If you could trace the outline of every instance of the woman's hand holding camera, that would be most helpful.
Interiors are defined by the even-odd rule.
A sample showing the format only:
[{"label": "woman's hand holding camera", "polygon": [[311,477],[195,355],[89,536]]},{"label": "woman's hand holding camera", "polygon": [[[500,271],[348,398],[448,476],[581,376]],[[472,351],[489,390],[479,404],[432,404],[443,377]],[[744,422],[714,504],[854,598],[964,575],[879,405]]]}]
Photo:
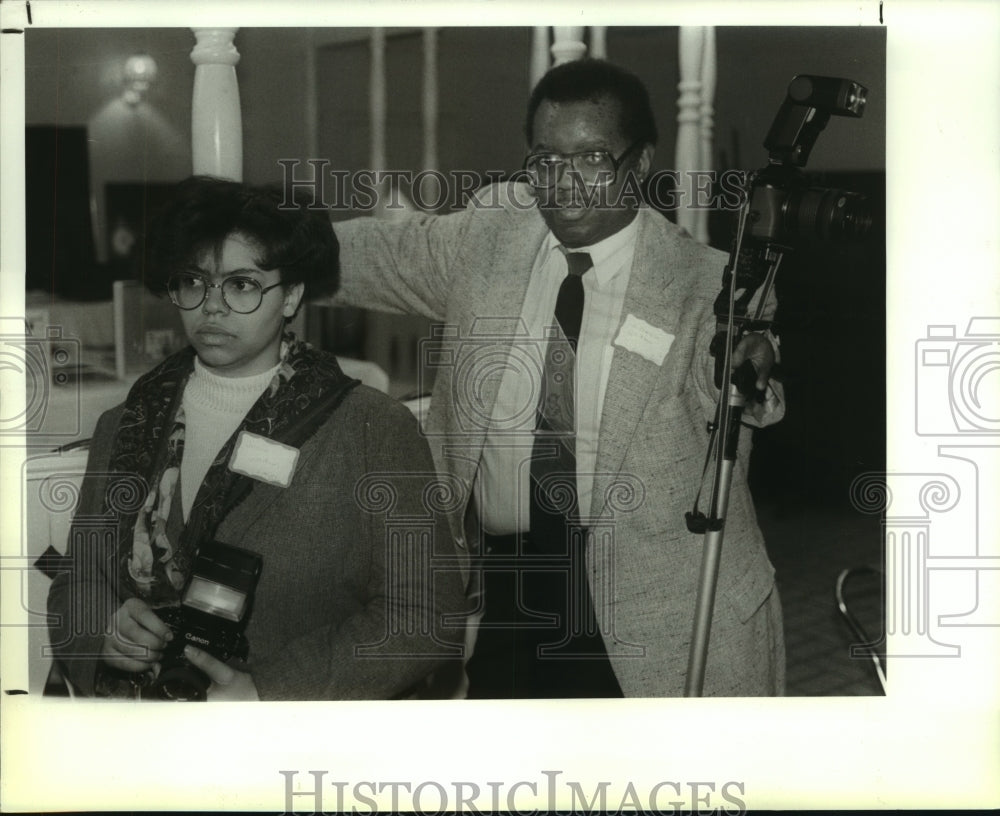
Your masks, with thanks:
[{"label": "woman's hand holding camera", "polygon": [[250,674],[236,670],[207,653],[192,646],[185,646],[184,655],[190,663],[203,671],[212,681],[207,692],[207,700],[212,701],[259,701],[257,690]]},{"label": "woman's hand holding camera", "polygon": [[[167,642],[173,639],[174,635],[169,626],[142,599],[132,598],[125,601],[109,621],[109,630],[105,636],[102,648],[102,659],[111,667],[128,672],[158,671],[158,665]],[[235,670],[206,652],[188,645],[183,652],[188,661],[207,675],[211,681],[207,694],[208,700],[233,701],[258,701],[259,697],[250,673]]]},{"label": "woman's hand holding camera", "polygon": [[102,660],[112,667],[128,672],[142,672],[151,668],[160,659],[165,643],[173,637],[171,630],[145,602],[137,598],[130,598],[123,603],[109,621],[109,631],[105,634],[102,650]]}]

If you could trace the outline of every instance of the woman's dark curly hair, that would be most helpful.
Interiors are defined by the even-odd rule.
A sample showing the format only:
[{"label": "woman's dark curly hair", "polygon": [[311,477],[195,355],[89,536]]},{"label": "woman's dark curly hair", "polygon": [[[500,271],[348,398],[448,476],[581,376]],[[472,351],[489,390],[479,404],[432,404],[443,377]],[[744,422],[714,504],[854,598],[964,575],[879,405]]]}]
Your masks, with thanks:
[{"label": "woman's dark curly hair", "polygon": [[262,270],[279,270],[283,285],[305,284],[304,300],[334,293],[339,286],[339,245],[327,214],[291,200],[286,201],[280,188],[250,185],[208,176],[193,176],[179,183],[166,203],[152,220],[146,245],[146,285],[156,293],[165,293],[167,281],[171,274],[188,268],[209,252],[218,257],[227,238],[237,233],[259,247],[260,257],[254,259]]}]

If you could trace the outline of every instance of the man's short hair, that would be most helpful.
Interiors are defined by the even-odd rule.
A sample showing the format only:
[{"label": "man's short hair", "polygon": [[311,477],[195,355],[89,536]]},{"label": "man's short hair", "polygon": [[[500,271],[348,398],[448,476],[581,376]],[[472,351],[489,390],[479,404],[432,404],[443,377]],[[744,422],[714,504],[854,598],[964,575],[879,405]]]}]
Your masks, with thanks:
[{"label": "man's short hair", "polygon": [[227,238],[236,234],[250,240],[260,251],[255,261],[261,270],[279,269],[284,287],[300,283],[305,285],[305,299],[334,293],[339,285],[339,245],[327,213],[308,209],[305,204],[285,200],[280,187],[256,186],[209,176],[193,176],[177,184],[168,200],[152,221],[145,248],[146,253],[145,283],[155,292],[165,292],[167,279],[173,274],[193,265],[207,252],[218,256]]},{"label": "man's short hair", "polygon": [[525,129],[528,145],[533,144],[533,121],[538,108],[544,99],[554,103],[596,101],[605,98],[618,100],[620,108],[620,129],[628,142],[641,141],[655,145],[657,138],[657,129],[648,91],[642,81],[634,74],[605,60],[586,58],[564,63],[549,70],[536,85],[529,99]]}]

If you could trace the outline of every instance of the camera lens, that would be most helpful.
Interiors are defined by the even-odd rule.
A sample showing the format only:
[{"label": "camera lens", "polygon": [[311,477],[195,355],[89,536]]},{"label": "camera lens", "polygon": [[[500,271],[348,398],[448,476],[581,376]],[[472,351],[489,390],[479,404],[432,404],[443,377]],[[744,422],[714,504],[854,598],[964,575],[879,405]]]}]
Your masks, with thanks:
[{"label": "camera lens", "polygon": [[162,671],[156,681],[156,689],[158,697],[163,700],[180,701],[203,701],[207,699],[207,690],[210,683],[209,678],[198,669],[190,665],[177,665]]},{"label": "camera lens", "polygon": [[872,217],[866,198],[860,194],[836,189],[820,188],[809,188],[804,190],[794,190],[789,193],[783,208],[783,227],[786,234],[798,236],[807,240],[835,241],[860,239],[866,235],[871,227]]}]

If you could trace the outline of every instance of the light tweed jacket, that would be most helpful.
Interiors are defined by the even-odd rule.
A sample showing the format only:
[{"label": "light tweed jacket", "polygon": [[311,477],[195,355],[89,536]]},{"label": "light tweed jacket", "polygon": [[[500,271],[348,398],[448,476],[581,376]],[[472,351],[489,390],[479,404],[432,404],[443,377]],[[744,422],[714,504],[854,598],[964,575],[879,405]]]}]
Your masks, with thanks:
[{"label": "light tweed jacket", "polygon": [[[662,365],[616,344],[602,413],[591,516],[613,529],[613,542],[588,544],[588,576],[612,665],[626,696],[677,696],[683,694],[703,539],[687,531],[683,514],[692,507],[701,478],[708,441],[706,422],[712,417],[717,397],[708,349],[716,325],[712,309],[727,256],[698,243],[653,210],[640,209],[633,266],[622,312],[675,336]],[[334,225],[341,244],[342,282],[338,302],[384,311],[420,314],[445,324],[432,399],[425,427],[438,470],[453,475],[469,496],[502,372],[494,352],[520,341],[509,334],[517,326],[533,262],[548,230],[523,187],[496,186],[484,189],[464,211],[444,216],[417,216],[391,220],[360,218]],[[779,600],[746,482],[747,443],[736,468],[729,501],[704,694],[731,696],[781,694],[784,686],[784,651]],[[461,510],[452,515],[453,529],[475,565],[476,544]]]}]

